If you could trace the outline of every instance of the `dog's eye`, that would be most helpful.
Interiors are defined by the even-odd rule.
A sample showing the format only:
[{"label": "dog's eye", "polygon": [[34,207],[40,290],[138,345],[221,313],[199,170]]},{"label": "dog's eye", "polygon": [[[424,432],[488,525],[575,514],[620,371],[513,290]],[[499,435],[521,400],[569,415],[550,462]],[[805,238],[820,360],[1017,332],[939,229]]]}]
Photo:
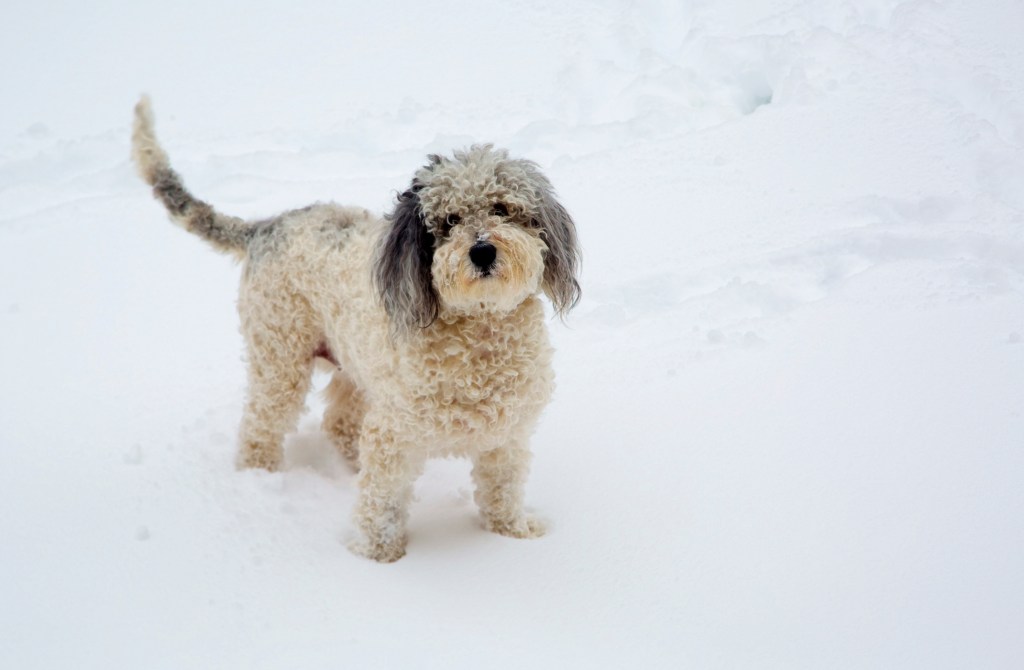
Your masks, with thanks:
[{"label": "dog's eye", "polygon": [[442,233],[442,234],[447,235],[455,225],[459,224],[461,220],[460,216],[456,214],[448,214],[438,227]]},{"label": "dog's eye", "polygon": [[503,203],[500,202],[493,205],[492,210],[492,214],[503,217],[508,217],[508,210],[507,206]]}]

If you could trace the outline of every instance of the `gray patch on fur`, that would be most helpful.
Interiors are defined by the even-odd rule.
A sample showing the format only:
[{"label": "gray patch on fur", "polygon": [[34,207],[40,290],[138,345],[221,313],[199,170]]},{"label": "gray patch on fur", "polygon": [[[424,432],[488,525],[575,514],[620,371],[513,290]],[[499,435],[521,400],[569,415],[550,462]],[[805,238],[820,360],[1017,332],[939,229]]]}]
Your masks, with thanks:
[{"label": "gray patch on fur", "polygon": [[287,240],[291,222],[295,219],[303,219],[312,213],[317,216],[315,225],[319,240],[327,247],[342,248],[351,238],[354,220],[348,213],[339,213],[336,207],[318,203],[313,205],[287,211],[277,216],[249,223],[246,232],[249,261],[259,261],[280,251]]},{"label": "gray patch on fur", "polygon": [[355,219],[350,213],[339,214],[330,210],[319,223],[318,232],[325,243],[337,248],[343,247],[350,239],[352,235]]},{"label": "gray patch on fur", "polygon": [[153,176],[153,191],[155,195],[172,215],[181,216],[185,214],[187,209],[196,201],[185,188],[179,176],[170,168],[161,166],[156,169]]},{"label": "gray patch on fur", "polygon": [[533,224],[541,230],[541,236],[548,248],[545,258],[544,288],[557,313],[563,316],[578,303],[581,297],[581,288],[577,279],[581,256],[574,222],[566,209],[556,199],[553,186],[532,161],[518,160],[521,165],[534,183],[540,197],[539,207],[533,219]]},{"label": "gray patch on fur", "polygon": [[203,238],[222,251],[236,252],[245,250],[252,233],[249,226],[240,219],[219,214],[209,204],[197,199],[188,192],[178,175],[170,167],[162,166],[157,168],[154,174],[153,192],[172,216],[179,220],[187,230]]},{"label": "gray patch on fur", "polygon": [[437,318],[440,310],[440,301],[432,283],[431,269],[434,250],[434,237],[425,225],[418,195],[421,186],[415,180],[413,186],[399,196],[395,209],[384,218],[392,225],[379,247],[374,269],[374,280],[385,310],[398,331],[430,326]]},{"label": "gray patch on fur", "polygon": [[541,236],[549,249],[545,257],[544,283],[549,297],[558,313],[563,315],[577,304],[581,297],[581,288],[577,279],[577,275],[580,262],[580,255],[574,222],[564,207],[548,194],[539,214],[538,223],[541,229]]},{"label": "gray patch on fur", "polygon": [[282,246],[282,235],[280,231],[281,216],[250,223],[246,230],[246,245],[247,253],[250,263],[260,261],[267,257],[275,254]]}]

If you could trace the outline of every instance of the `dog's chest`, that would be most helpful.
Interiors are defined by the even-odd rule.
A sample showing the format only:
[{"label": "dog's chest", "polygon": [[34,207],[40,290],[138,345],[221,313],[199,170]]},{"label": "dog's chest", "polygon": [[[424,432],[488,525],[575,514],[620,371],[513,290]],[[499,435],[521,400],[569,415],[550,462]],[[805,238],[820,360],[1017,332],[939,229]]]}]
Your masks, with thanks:
[{"label": "dog's chest", "polygon": [[436,396],[446,406],[454,403],[474,405],[487,401],[496,394],[500,395],[516,389],[526,381],[529,370],[534,364],[535,357],[520,334],[505,332],[483,324],[441,341],[424,360],[426,378],[434,382],[430,386],[436,385]]},{"label": "dog's chest", "polygon": [[502,328],[487,324],[477,324],[470,328],[449,328],[436,339],[420,359],[415,404],[436,417],[438,428],[446,434],[475,433],[480,431],[497,432],[534,413],[530,409],[539,409],[547,400],[550,375],[545,342],[534,333],[512,328]]}]

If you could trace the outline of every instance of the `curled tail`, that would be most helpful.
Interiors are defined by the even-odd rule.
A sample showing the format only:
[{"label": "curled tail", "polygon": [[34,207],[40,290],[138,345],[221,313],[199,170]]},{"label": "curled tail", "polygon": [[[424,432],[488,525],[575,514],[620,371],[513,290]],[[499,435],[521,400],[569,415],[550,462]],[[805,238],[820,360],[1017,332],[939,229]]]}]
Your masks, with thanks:
[{"label": "curled tail", "polygon": [[143,96],[135,106],[132,139],[132,158],[140,175],[153,189],[154,194],[164,205],[175,222],[211,243],[217,250],[243,257],[253,228],[241,219],[217,213],[209,204],[197,199],[187,191],[180,177],[170,166],[167,154],[160,146],[155,136],[152,110],[148,96]]}]

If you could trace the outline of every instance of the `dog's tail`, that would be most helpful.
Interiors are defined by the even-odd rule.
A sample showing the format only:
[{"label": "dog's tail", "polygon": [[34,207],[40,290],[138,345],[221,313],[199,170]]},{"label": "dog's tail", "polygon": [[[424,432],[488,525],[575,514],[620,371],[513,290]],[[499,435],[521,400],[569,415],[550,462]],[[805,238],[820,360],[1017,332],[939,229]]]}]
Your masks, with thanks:
[{"label": "dog's tail", "polygon": [[160,146],[155,135],[152,109],[148,96],[143,96],[135,106],[132,139],[132,157],[141,178],[153,187],[154,196],[161,201],[175,222],[211,243],[217,250],[243,257],[251,234],[251,226],[241,219],[216,212],[209,204],[197,199],[187,191],[180,177],[170,166],[167,154]]}]

